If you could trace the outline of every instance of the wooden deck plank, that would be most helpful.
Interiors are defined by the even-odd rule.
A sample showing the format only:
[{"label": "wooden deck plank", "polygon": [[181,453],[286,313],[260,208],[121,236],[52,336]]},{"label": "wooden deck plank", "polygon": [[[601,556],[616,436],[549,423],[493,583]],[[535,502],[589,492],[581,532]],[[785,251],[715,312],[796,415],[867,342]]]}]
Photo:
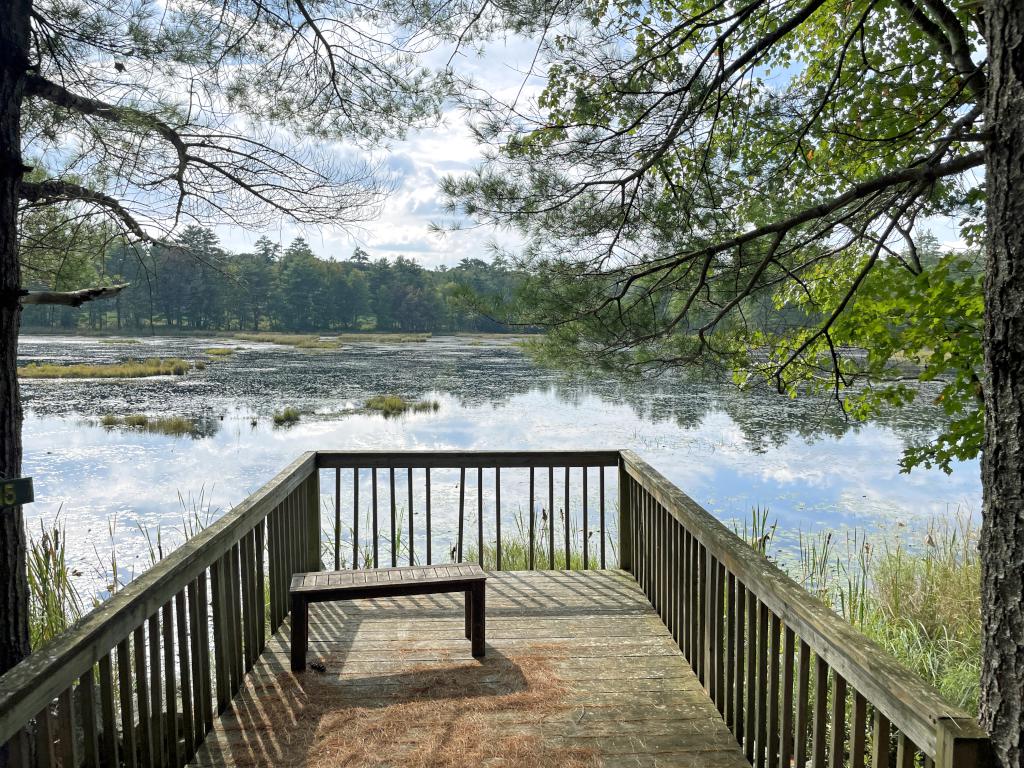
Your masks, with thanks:
[{"label": "wooden deck plank", "polygon": [[[487,592],[487,659],[473,661],[464,633],[461,593],[327,603],[311,605],[308,660],[321,662],[327,671],[289,672],[288,624],[271,638],[238,697],[219,719],[193,762],[193,766],[308,766],[320,761],[318,721],[360,709],[377,717],[419,703],[428,720],[403,723],[380,760],[344,765],[419,765],[413,758],[436,740],[438,728],[429,722],[437,700],[437,718],[473,716],[473,728],[493,740],[522,737],[555,755],[569,750],[604,768],[659,766],[741,768],[748,766],[731,733],[636,583],[620,571],[488,573]],[[545,677],[559,680],[559,702],[547,703],[541,716],[529,709],[493,705],[509,695],[507,670],[528,669],[527,663],[542,663]],[[476,675],[473,687],[433,694],[423,681],[458,673]],[[323,691],[338,692],[337,702],[323,700]],[[504,764],[494,759],[478,761],[480,765]],[[528,681],[518,693],[529,692]]]}]

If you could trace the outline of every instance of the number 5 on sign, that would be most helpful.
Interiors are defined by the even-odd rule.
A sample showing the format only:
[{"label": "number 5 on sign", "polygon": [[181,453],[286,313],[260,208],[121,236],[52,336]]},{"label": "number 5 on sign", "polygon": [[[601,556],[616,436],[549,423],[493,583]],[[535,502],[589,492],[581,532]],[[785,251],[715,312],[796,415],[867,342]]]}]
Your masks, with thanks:
[{"label": "number 5 on sign", "polygon": [[34,497],[33,486],[31,477],[5,480],[0,480],[0,507],[10,507],[30,503],[34,501]]}]

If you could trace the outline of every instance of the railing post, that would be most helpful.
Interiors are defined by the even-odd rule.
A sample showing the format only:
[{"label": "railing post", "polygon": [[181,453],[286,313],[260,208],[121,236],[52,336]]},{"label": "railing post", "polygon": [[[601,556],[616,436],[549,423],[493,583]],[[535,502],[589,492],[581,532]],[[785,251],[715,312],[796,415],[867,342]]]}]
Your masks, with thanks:
[{"label": "railing post", "polygon": [[619,509],[618,532],[619,567],[634,574],[634,555],[632,548],[634,522],[634,517],[630,502],[630,495],[629,491],[632,480],[627,471],[623,457],[620,455],[618,462],[618,505]]},{"label": "railing post", "polygon": [[988,735],[973,718],[940,717],[937,721],[936,759],[935,764],[936,768],[989,768],[992,764],[990,757],[990,744]]},{"label": "railing post", "polygon": [[312,571],[323,570],[320,547],[321,540],[320,521],[320,508],[319,469],[315,463],[310,475],[305,482],[307,496],[306,501],[308,529],[308,559],[307,570]]}]

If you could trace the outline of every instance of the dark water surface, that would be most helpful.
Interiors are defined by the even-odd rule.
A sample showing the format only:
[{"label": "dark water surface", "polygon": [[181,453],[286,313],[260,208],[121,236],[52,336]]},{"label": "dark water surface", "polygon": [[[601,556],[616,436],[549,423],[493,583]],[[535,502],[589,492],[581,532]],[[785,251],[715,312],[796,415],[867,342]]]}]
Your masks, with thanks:
[{"label": "dark water surface", "polygon": [[[924,526],[931,517],[954,510],[980,511],[980,483],[977,462],[960,464],[950,477],[937,470],[899,474],[897,462],[906,443],[925,439],[939,419],[930,405],[915,406],[868,425],[847,424],[826,402],[808,400],[792,401],[770,393],[739,393],[729,385],[661,377],[655,382],[627,385],[610,380],[572,382],[563,374],[537,368],[517,348],[503,341],[437,338],[422,343],[353,345],[337,351],[314,351],[220,339],[144,338],[140,344],[110,344],[94,338],[28,336],[21,339],[21,362],[103,362],[161,356],[207,359],[202,350],[214,346],[238,347],[231,357],[210,359],[206,369],[183,376],[128,380],[25,380],[25,473],[35,477],[36,503],[27,508],[31,534],[59,513],[68,530],[72,556],[86,575],[104,567],[114,535],[125,578],[148,563],[148,544],[141,528],[160,529],[167,547],[181,534],[183,509],[201,507],[216,516],[246,497],[302,451],[313,449],[633,449],[723,520],[746,519],[754,506],[765,507],[785,531],[853,527]],[[103,414],[187,415],[202,424],[199,437],[173,437],[99,426]],[[360,410],[367,397],[387,392],[440,403],[438,411],[387,419]],[[271,414],[288,405],[303,411],[301,422],[289,428],[274,428]]]}]

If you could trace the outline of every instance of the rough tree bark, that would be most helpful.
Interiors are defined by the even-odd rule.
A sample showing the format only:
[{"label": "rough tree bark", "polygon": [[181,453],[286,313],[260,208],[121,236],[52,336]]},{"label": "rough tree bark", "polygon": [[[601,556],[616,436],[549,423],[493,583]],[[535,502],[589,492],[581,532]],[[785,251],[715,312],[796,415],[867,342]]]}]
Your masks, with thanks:
[{"label": "rough tree bark", "polygon": [[[22,461],[22,414],[17,377],[17,346],[21,311],[17,293],[20,286],[20,269],[17,238],[18,191],[24,171],[21,149],[21,108],[26,70],[28,65],[30,0],[1,0],[0,5],[0,478],[16,477],[20,474]],[[28,655],[29,650],[28,619],[28,590],[25,565],[25,534],[21,507],[0,510],[0,674]]]},{"label": "rough tree bark", "polygon": [[1017,768],[1024,763],[1024,3],[1019,0],[989,0],[986,8],[988,51],[991,71],[986,107],[986,124],[995,131],[987,156],[987,253],[985,347],[986,437],[982,463],[984,498],[981,549],[982,571],[983,650],[981,690],[981,722],[992,736],[996,763],[1001,768]]}]

